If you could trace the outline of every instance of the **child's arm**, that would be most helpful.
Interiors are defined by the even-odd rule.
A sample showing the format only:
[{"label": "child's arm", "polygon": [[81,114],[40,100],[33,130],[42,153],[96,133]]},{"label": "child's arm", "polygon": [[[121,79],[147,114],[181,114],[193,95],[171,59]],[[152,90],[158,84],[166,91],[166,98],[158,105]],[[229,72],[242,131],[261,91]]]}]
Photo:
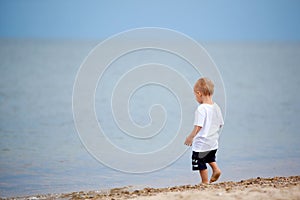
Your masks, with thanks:
[{"label": "child's arm", "polygon": [[203,127],[198,126],[194,126],[194,128],[192,132],[190,134],[186,139],[184,144],[188,146],[191,146],[193,141],[193,139],[201,129]]}]

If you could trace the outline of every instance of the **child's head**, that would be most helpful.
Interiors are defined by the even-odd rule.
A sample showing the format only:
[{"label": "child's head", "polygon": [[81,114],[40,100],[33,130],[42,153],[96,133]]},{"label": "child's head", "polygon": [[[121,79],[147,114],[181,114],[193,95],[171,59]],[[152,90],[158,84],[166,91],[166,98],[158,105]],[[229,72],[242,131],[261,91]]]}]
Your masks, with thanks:
[{"label": "child's head", "polygon": [[196,96],[197,101],[200,103],[202,103],[203,96],[204,97],[211,97],[213,95],[214,91],[214,84],[210,79],[206,78],[201,78],[195,83],[194,88],[194,92]]}]

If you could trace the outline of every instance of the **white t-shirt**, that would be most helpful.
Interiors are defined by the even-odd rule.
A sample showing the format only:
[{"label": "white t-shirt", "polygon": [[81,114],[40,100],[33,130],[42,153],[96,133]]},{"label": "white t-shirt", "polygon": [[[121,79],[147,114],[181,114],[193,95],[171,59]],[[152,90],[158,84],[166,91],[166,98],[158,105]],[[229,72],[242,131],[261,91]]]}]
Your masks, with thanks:
[{"label": "white t-shirt", "polygon": [[218,144],[220,127],[224,125],[224,123],[221,111],[219,106],[215,103],[211,105],[209,104],[200,104],[196,110],[195,113],[195,118],[194,125],[202,127],[198,134],[194,137],[192,145],[192,150],[196,152],[203,152],[217,149],[218,148]]}]

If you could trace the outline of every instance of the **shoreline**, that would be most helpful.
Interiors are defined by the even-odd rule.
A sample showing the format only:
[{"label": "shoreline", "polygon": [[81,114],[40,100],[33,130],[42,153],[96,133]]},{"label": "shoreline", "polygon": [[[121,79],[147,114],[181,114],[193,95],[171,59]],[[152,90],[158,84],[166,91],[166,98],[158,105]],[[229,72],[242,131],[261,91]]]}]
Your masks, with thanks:
[{"label": "shoreline", "polygon": [[84,191],[68,193],[38,195],[18,197],[0,198],[10,200],[14,199],[18,200],[25,199],[31,200],[42,199],[75,199],[79,200],[84,199],[134,199],[139,200],[170,199],[194,199],[200,196],[203,198],[218,199],[262,199],[266,198],[273,199],[300,199],[300,176],[299,176],[264,178],[258,177],[240,181],[238,182],[229,181],[225,182],[219,182],[211,184],[185,185],[162,188],[146,188],[137,190],[130,186],[119,188],[115,188],[105,191]]}]

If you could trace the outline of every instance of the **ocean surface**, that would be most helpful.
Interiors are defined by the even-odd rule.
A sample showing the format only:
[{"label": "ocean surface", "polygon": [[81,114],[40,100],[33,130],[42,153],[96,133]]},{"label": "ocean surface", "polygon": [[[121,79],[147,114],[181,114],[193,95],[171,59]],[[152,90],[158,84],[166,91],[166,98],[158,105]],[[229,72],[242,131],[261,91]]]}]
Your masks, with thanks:
[{"label": "ocean surface", "polygon": [[[155,172],[136,174],[125,173],[110,168],[93,158],[83,145],[76,130],[73,118],[72,105],[72,97],[73,87],[80,65],[88,54],[100,41],[28,40],[11,40],[0,39],[0,197],[4,197],[39,194],[69,192],[81,190],[98,190],[131,185],[135,187],[158,187],[187,184],[196,184],[200,181],[198,173],[191,171],[190,149],[173,164]],[[226,97],[226,110],[225,125],[222,131],[217,158],[219,165],[223,172],[220,181],[239,180],[254,177],[264,177],[300,175],[300,135],[299,131],[300,111],[300,43],[268,43],[264,42],[232,43],[226,43],[200,42],[208,52],[216,64],[223,79]],[[141,125],[149,124],[148,110],[152,103],[162,99],[167,106],[166,111],[177,111],[178,107],[175,100],[166,101],[167,97],[154,95],[159,89],[162,94],[164,89],[160,87],[150,86],[147,92],[149,101],[143,102],[144,92],[137,92],[134,96],[142,102],[131,103],[132,113],[132,120]],[[110,140],[116,139],[116,144],[132,147],[143,148],[142,144],[128,143],[119,136],[110,135]],[[114,126],[115,122],[106,120],[107,130]],[[171,121],[178,116],[172,113],[166,115]],[[199,76],[190,71],[191,80]],[[101,108],[101,101],[97,101],[96,109]],[[174,131],[171,127],[164,134],[169,134]],[[164,136],[162,142],[167,142]]]}]

